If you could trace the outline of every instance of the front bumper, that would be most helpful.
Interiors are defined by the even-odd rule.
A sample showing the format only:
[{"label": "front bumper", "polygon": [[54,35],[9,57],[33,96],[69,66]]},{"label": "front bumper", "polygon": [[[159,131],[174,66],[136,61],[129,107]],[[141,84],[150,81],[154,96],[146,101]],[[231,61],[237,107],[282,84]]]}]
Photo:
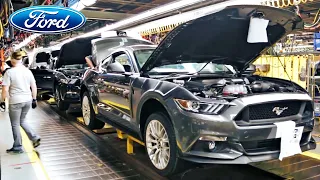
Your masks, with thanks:
[{"label": "front bumper", "polygon": [[[224,153],[215,153],[215,156],[220,156],[220,157],[219,159],[211,157],[213,153],[209,153],[193,151],[184,154],[183,158],[182,156],[181,158],[185,160],[194,162],[198,163],[217,164],[247,164],[257,162],[265,161],[279,158],[279,156],[280,152],[278,151],[266,154],[254,155],[247,155],[240,153],[238,154],[239,156],[235,158],[231,158],[225,159],[221,158],[222,157],[226,157],[230,156],[230,154]],[[301,147],[302,152],[317,148],[316,147],[316,143],[312,138],[308,143],[302,146]]]},{"label": "front bumper", "polygon": [[67,103],[73,104],[80,103],[81,99],[80,91],[80,87],[78,86],[68,85],[64,88],[61,88],[62,100]]},{"label": "front bumper", "polygon": [[[172,101],[168,100],[167,104],[170,110],[169,113],[173,123],[178,147],[180,150],[182,158],[190,161],[206,163],[244,164],[278,158],[280,151],[280,139],[276,139],[277,127],[273,122],[262,121],[254,124],[241,124],[237,121],[233,120],[230,116],[236,117],[236,116],[241,110],[241,106],[236,106],[227,110],[226,114],[216,115],[209,115],[193,113],[182,110]],[[316,144],[312,138],[311,133],[314,126],[314,120],[311,113],[307,116],[298,115],[281,118],[278,122],[292,120],[296,122],[296,126],[304,126],[303,135],[300,144],[302,151],[305,151],[316,148]],[[201,145],[201,143],[207,143],[211,141],[217,142],[217,150],[207,150],[208,145]]]}]

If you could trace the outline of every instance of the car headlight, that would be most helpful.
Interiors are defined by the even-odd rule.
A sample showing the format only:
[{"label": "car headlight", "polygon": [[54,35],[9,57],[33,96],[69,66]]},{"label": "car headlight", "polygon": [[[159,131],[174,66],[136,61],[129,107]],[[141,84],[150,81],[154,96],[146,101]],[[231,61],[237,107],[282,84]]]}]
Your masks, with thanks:
[{"label": "car headlight", "polygon": [[209,114],[219,114],[229,105],[224,104],[214,103],[208,103],[204,102],[194,101],[179,99],[174,99],[174,100],[178,105],[178,106],[184,110],[192,112],[195,112]]}]

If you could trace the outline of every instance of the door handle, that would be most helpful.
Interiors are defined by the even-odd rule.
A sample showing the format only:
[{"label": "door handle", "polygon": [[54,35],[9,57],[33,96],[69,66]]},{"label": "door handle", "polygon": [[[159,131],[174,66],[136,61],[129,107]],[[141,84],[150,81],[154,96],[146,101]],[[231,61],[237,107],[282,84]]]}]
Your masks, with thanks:
[{"label": "door handle", "polygon": [[47,79],[51,79],[51,76],[45,76],[42,78]]}]

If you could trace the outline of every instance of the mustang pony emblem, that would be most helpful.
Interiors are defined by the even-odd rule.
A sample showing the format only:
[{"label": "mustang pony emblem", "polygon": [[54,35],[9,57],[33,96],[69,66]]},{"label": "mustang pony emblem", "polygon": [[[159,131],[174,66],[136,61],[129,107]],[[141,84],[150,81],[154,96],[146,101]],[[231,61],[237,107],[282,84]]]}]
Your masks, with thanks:
[{"label": "mustang pony emblem", "polygon": [[278,107],[274,107],[272,111],[273,112],[275,112],[278,116],[282,114],[284,110],[288,109],[288,107],[284,107],[282,108]]}]

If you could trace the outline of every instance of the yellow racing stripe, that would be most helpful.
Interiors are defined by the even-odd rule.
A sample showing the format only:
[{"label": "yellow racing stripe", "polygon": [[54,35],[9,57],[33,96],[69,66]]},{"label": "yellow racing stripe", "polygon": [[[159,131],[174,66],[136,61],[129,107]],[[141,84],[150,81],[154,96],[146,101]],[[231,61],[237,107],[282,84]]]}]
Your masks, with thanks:
[{"label": "yellow racing stripe", "polygon": [[111,101],[105,100],[101,101],[106,104],[111,105],[122,108],[128,110],[129,110],[131,109],[127,106],[122,105]]}]

